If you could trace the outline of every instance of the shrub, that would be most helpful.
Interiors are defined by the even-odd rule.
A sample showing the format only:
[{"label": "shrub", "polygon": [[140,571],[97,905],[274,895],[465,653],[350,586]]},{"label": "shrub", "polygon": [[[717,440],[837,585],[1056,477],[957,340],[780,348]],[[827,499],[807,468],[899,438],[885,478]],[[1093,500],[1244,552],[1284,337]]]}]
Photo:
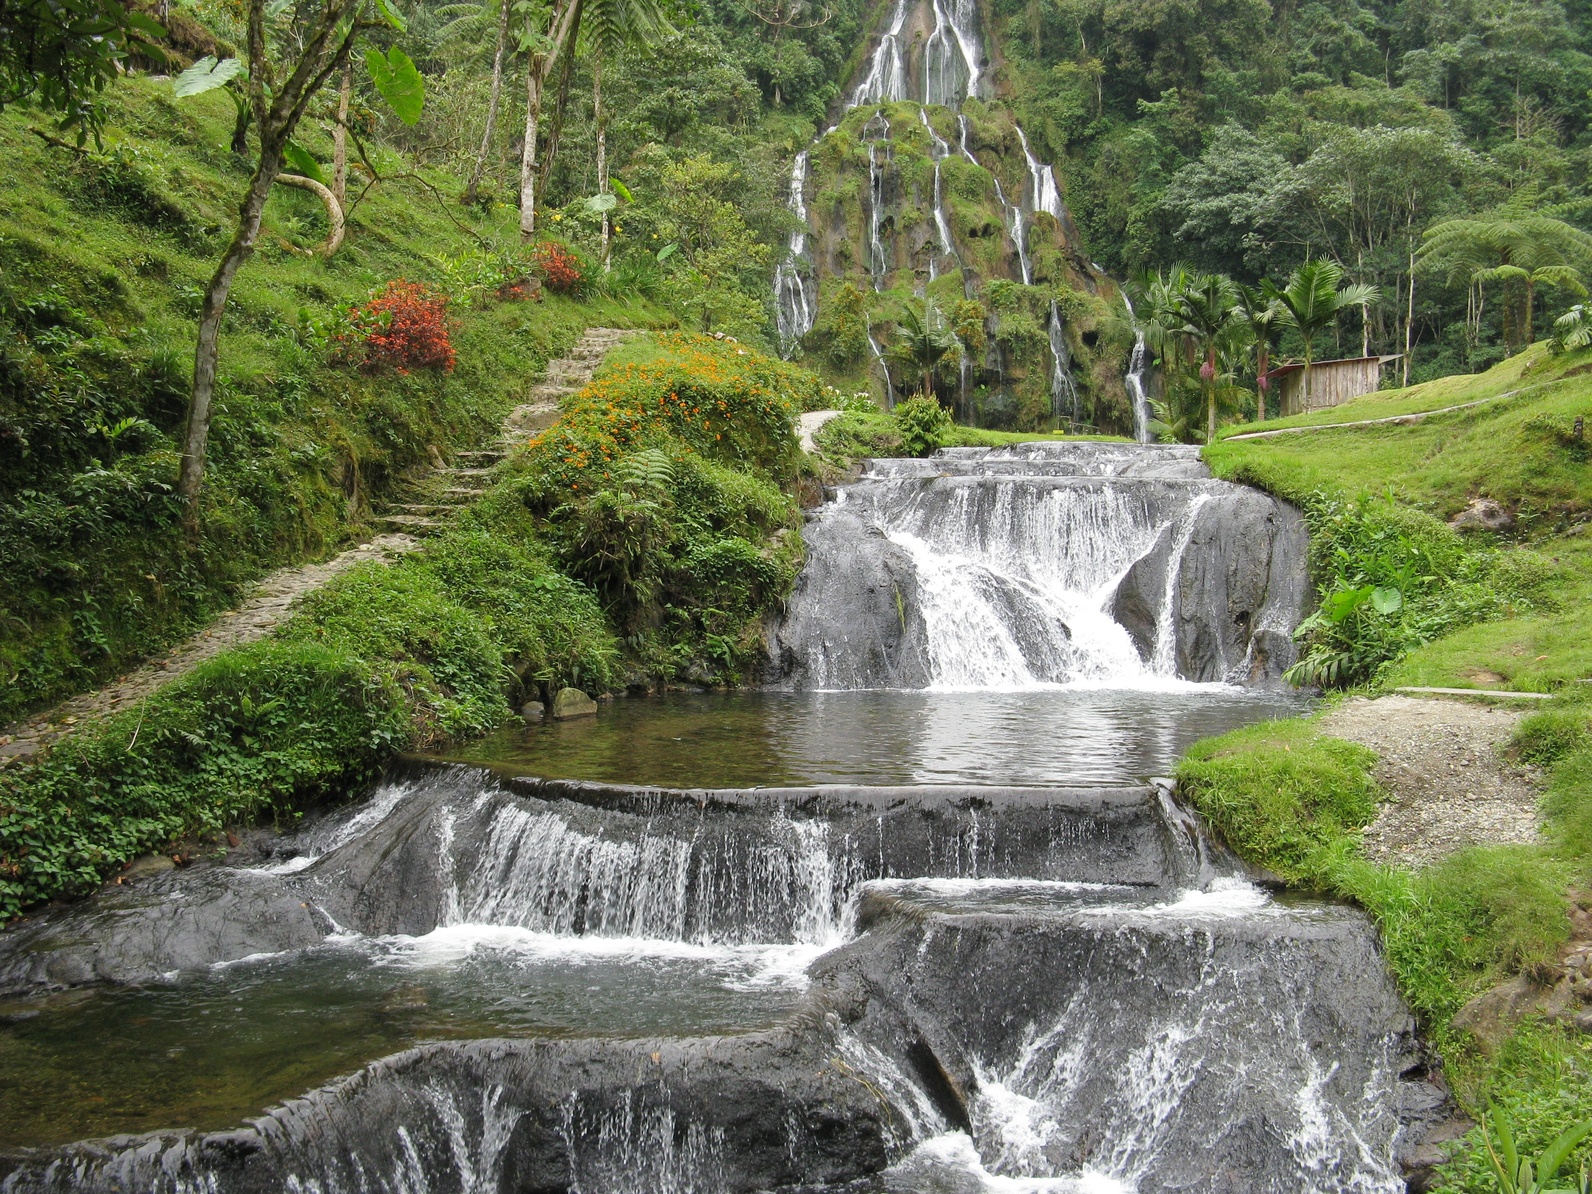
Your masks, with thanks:
[{"label": "shrub", "polygon": [[543,241],[534,248],[534,258],[538,272],[547,288],[557,293],[573,293],[580,289],[584,281],[584,273],[579,259],[571,249],[555,241]]},{"label": "shrub", "polygon": [[288,814],[372,777],[387,757],[410,741],[403,692],[391,674],[374,670],[346,649],[314,643],[268,641],[223,654],[173,683],[154,697],[59,745],[38,765],[0,773],[0,924],[39,900],[84,892],[131,859],[179,837],[267,813]]},{"label": "shrub", "polygon": [[1307,652],[1286,677],[1295,684],[1346,687],[1374,680],[1383,667],[1421,645],[1459,627],[1530,609],[1537,603],[1549,574],[1536,558],[1520,552],[1504,553],[1471,548],[1444,524],[1425,514],[1366,496],[1347,501],[1317,492],[1301,502],[1311,531],[1310,560],[1312,575],[1322,594],[1321,605],[1295,632],[1307,645]]},{"label": "shrub", "polygon": [[433,369],[451,373],[455,363],[455,352],[451,345],[446,296],[418,283],[398,279],[388,283],[383,292],[361,307],[351,311],[351,335],[358,337],[364,352],[363,367],[371,373],[391,369],[402,375],[418,369]]},{"label": "shrub", "polygon": [[945,444],[953,425],[950,417],[935,399],[917,395],[900,403],[893,410],[893,419],[899,429],[904,448],[912,456],[925,456]]}]

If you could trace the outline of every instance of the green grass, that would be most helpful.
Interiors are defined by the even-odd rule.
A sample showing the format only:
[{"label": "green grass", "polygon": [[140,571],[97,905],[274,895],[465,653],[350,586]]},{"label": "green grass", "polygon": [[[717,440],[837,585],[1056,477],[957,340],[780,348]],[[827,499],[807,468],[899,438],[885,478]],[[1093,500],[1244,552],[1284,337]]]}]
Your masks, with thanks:
[{"label": "green grass", "polygon": [[1574,361],[1581,361],[1579,353],[1564,359],[1564,364],[1549,355],[1544,345],[1538,344],[1478,375],[1459,374],[1403,388],[1379,390],[1337,406],[1293,416],[1273,418],[1262,422],[1229,425],[1219,430],[1219,436],[1224,437],[1252,432],[1293,427],[1317,426],[1425,412],[1499,396],[1541,380],[1543,374],[1557,376]]},{"label": "green grass", "polygon": [[[198,297],[228,236],[249,166],[226,149],[234,109],[220,93],[174,102],[167,83],[128,76],[111,89],[106,152],[82,154],[47,144],[33,132],[49,122],[19,106],[0,116],[0,512],[0,724],[95,683],[196,629],[233,602],[242,585],[273,566],[325,556],[370,529],[371,510],[428,461],[431,447],[463,446],[490,435],[547,360],[566,351],[589,324],[649,325],[665,319],[647,304],[548,295],[543,302],[490,302],[474,284],[485,261],[478,244],[509,250],[518,242],[514,210],[471,211],[451,202],[460,182],[438,172],[377,183],[351,212],[345,246],[328,262],[291,251],[319,242],[325,218],[314,196],[279,187],[268,202],[260,248],[239,274],[222,334],[220,383],[198,543],[187,544],[170,490],[187,390]],[[397,276],[449,290],[458,367],[449,375],[369,376],[342,360],[326,336],[340,312]],[[324,160],[331,148],[322,130],[306,127],[306,145]],[[404,163],[378,152],[381,170],[404,175]],[[143,420],[116,440],[105,431],[126,419]]]},{"label": "green grass", "polygon": [[[1585,449],[1566,441],[1564,433],[1577,415],[1592,419],[1592,374],[1552,377],[1512,398],[1428,418],[1417,424],[1329,430],[1257,440],[1221,440],[1206,450],[1206,458],[1218,476],[1250,481],[1280,494],[1302,494],[1317,490],[1342,493],[1390,493],[1398,500],[1447,520],[1477,497],[1493,498],[1514,512],[1523,534],[1541,534],[1586,519],[1592,512],[1592,492]],[[1451,385],[1451,396],[1460,399],[1498,387],[1489,373],[1469,380],[1470,386]],[[1559,358],[1553,366],[1560,369],[1568,358]],[[1386,400],[1399,403],[1396,390]]]}]

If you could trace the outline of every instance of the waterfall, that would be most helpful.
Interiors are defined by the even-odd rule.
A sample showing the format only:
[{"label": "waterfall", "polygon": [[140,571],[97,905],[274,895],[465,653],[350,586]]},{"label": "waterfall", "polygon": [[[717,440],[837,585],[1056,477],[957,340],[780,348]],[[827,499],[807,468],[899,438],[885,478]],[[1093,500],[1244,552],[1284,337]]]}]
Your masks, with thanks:
[{"label": "waterfall", "polygon": [[[888,161],[890,125],[881,108],[864,126],[864,138],[868,144],[870,186],[869,233],[869,266],[875,292],[883,290],[885,279],[894,265],[882,242],[880,213],[884,203],[884,166]],[[881,141],[885,146],[886,152],[882,161],[879,152]]]},{"label": "waterfall", "polygon": [[954,0],[954,16],[947,4],[947,0],[932,0],[934,27],[924,48],[924,103],[958,107],[964,97],[972,98],[978,94],[980,49],[976,25],[977,17],[975,0]]},{"label": "waterfall", "polygon": [[1024,131],[1018,126],[1017,131],[1024,153],[1032,191],[1032,210],[1048,213],[1060,222],[1065,220],[1065,210],[1051,165],[1039,163],[1032,151]]},{"label": "waterfall", "polygon": [[896,396],[891,379],[888,367],[881,348],[874,336],[871,324],[867,327],[867,340],[872,354],[881,371],[886,392],[886,410],[892,410],[896,404]]},{"label": "waterfall", "polygon": [[908,0],[897,0],[890,27],[883,36],[870,61],[869,70],[851,98],[849,107],[859,107],[866,104],[898,101],[908,99],[908,78],[901,45],[901,35],[908,13]]},{"label": "waterfall", "polygon": [[[1298,585],[1289,572],[1304,539],[1296,519],[1267,497],[1210,478],[1193,448],[1048,442],[1003,449],[943,449],[928,460],[878,460],[837,502],[824,506],[803,530],[809,556],[778,633],[776,646],[794,686],[824,689],[891,688],[1020,691],[1066,685],[1165,691],[1193,681],[1225,681],[1253,663],[1249,635],[1261,633],[1271,675],[1293,657],[1275,619],[1297,622]],[[1213,566],[1183,566],[1196,534]]]},{"label": "waterfall", "polygon": [[942,175],[942,162],[949,154],[949,145],[933,128],[925,108],[919,108],[919,116],[930,138],[934,171],[933,180],[933,212],[939,244],[939,254],[931,253],[929,265],[929,281],[935,281],[939,275],[939,259],[954,255],[954,248],[943,204]]},{"label": "waterfall", "polygon": [[806,248],[807,236],[807,212],[804,193],[809,163],[809,152],[804,150],[795,157],[789,186],[788,205],[800,224],[790,235],[786,253],[775,272],[776,318],[781,354],[789,358],[800,340],[812,327],[814,320],[813,299]]},{"label": "waterfall", "polygon": [[1135,429],[1135,440],[1139,443],[1146,444],[1154,442],[1149,426],[1153,414],[1147,393],[1148,351],[1144,331],[1137,321],[1130,298],[1124,293],[1123,298],[1134,332],[1135,340],[1124,382],[1132,407]]},{"label": "waterfall", "polygon": [[1056,300],[1050,302],[1048,326],[1048,338],[1052,364],[1050,391],[1052,400],[1052,415],[1056,420],[1069,419],[1073,425],[1078,424],[1080,414],[1078,390],[1070,368],[1070,351],[1066,340],[1065,327]]}]

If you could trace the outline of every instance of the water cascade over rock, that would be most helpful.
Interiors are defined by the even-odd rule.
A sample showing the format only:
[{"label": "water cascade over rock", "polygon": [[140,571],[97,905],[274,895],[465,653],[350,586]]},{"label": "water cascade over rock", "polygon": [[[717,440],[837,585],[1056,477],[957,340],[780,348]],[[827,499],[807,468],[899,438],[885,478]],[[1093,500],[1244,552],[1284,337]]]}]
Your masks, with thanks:
[{"label": "water cascade over rock", "polygon": [[[261,864],[170,873],[140,892],[113,891],[94,909],[63,909],[0,941],[0,993],[65,982],[92,954],[109,979],[208,965],[247,1002],[254,971],[329,955],[390,969],[418,952],[458,981],[519,956],[520,988],[543,981],[537,968],[587,973],[574,1005],[588,1029],[419,1044],[223,1131],[166,1131],[0,1154],[0,1190],[39,1191],[579,1190],[588,1194],[701,1194],[792,1186],[814,1191],[983,1190],[1000,1177],[1046,1179],[1046,1189],[1396,1192],[1396,1157],[1443,1101],[1430,1085],[1400,1078],[1414,1060],[1412,1025],[1377,961],[1374,933],[1361,915],[1338,907],[1276,905],[1236,871],[1159,789],[874,788],[680,792],[565,782],[500,783],[481,770],[452,767],[395,776],[366,803],[278,846]],[[648,1007],[670,1001],[670,957],[725,976],[718,1010],[685,1010],[717,1025],[708,1035],[648,1032]],[[270,889],[279,905],[305,908],[298,942],[267,934],[259,898]],[[768,1010],[768,987],[784,985],[784,1012]]]},{"label": "water cascade over rock", "polygon": [[[1025,419],[1076,421],[1082,413],[1070,364],[1082,347],[1084,331],[1051,317],[1055,289],[1094,292],[1111,284],[1087,261],[1052,168],[1040,162],[1007,108],[989,101],[985,50],[978,9],[970,0],[896,0],[838,120],[792,163],[788,207],[804,227],[792,236],[774,277],[780,340],[785,355],[796,355],[818,322],[834,286],[848,281],[879,296],[869,322],[896,320],[900,314],[890,294],[932,298],[944,309],[961,300],[985,300],[988,282],[1006,278],[1037,289],[1020,301],[1036,306],[1030,316],[1047,328],[1043,362],[1022,360],[1022,339],[961,358],[955,396],[966,419],[980,416],[967,400],[979,384],[1002,393],[1021,388],[1028,396]],[[999,341],[1003,315],[988,314],[987,328]],[[873,370],[883,389],[892,389],[881,363]],[[1091,313],[1091,329],[1104,317],[1104,305]],[[1058,384],[1067,390],[1059,404],[1054,398]]]},{"label": "water cascade over rock", "polygon": [[860,482],[841,489],[807,524],[808,563],[773,638],[774,667],[785,684],[825,689],[876,688],[1017,689],[1074,683],[1156,687],[1188,682],[1273,682],[1295,660],[1291,632],[1304,613],[1306,533],[1297,511],[1255,490],[1211,479],[1192,448],[1037,442],[1000,449],[944,449],[925,460],[874,460]]}]

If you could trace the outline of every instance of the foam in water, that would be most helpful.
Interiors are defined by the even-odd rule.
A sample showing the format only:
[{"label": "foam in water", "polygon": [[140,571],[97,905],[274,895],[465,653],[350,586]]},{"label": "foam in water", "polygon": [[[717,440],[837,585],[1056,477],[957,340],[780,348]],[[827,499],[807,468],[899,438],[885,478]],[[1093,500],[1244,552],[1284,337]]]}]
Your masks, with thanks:
[{"label": "foam in water", "polygon": [[795,157],[789,186],[788,206],[800,223],[790,235],[785,256],[776,269],[775,279],[777,331],[782,351],[788,357],[801,338],[811,329],[814,319],[814,299],[809,271],[811,266],[807,258],[807,212],[804,194],[810,154],[804,150]]},{"label": "foam in water", "polygon": [[1146,444],[1154,442],[1149,426],[1153,413],[1148,396],[1147,387],[1149,356],[1144,330],[1136,319],[1130,298],[1124,292],[1123,297],[1129,319],[1134,331],[1135,341],[1124,381],[1133,411],[1135,423],[1135,440],[1139,443]]}]

